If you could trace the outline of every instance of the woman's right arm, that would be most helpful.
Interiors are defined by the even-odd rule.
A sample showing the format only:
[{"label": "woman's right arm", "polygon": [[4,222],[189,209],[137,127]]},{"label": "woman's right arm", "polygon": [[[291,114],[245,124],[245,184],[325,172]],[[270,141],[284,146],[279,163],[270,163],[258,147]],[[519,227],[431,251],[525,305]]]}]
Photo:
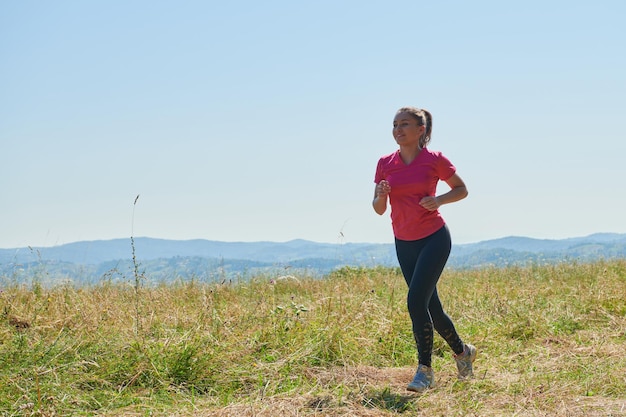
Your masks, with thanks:
[{"label": "woman's right arm", "polygon": [[382,180],[377,184],[376,184],[373,202],[372,201],[372,205],[376,213],[380,215],[384,214],[387,208],[388,195],[391,190],[388,181]]}]

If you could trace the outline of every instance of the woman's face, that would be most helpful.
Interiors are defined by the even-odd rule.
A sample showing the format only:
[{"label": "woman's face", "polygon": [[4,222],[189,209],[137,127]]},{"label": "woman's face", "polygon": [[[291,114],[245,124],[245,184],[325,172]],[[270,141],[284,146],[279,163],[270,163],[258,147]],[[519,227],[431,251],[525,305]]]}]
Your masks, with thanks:
[{"label": "woman's face", "polygon": [[408,113],[398,113],[395,117],[393,123],[393,136],[399,146],[419,146],[419,141],[423,134],[425,127],[418,124],[418,122],[415,117]]}]

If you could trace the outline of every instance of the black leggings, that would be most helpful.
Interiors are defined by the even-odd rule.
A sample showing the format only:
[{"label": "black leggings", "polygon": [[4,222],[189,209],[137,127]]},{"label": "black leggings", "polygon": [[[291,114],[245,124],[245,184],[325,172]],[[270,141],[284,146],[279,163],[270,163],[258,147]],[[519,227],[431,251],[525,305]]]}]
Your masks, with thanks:
[{"label": "black leggings", "polygon": [[441,335],[456,354],[461,354],[464,348],[464,344],[458,335],[450,318],[444,311],[438,295],[436,286],[450,253],[451,247],[451,240],[448,228],[444,225],[441,229],[429,236],[415,241],[409,241],[395,240],[396,252],[400,267],[408,286],[407,304],[413,327],[413,333],[417,346],[419,363],[431,367],[431,361],[433,345],[433,328]]}]

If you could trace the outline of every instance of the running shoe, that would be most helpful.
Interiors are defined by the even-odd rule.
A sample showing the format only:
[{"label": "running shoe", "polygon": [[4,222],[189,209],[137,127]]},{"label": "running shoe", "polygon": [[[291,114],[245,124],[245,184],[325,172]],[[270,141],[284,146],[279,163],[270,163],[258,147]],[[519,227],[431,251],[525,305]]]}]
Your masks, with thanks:
[{"label": "running shoe", "polygon": [[458,371],[458,379],[467,379],[473,377],[473,363],[475,359],[477,354],[477,350],[473,345],[469,344],[465,344],[463,353],[454,356],[456,363]]},{"label": "running shoe", "polygon": [[407,390],[415,392],[422,392],[429,388],[433,388],[435,385],[435,380],[434,373],[431,367],[421,364],[418,365],[417,371],[412,381],[407,385]]}]

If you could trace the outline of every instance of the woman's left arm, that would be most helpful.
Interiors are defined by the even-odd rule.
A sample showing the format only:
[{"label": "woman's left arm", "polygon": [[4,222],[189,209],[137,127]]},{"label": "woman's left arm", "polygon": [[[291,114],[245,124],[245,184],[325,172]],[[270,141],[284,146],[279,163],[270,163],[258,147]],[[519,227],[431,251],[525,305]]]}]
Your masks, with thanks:
[{"label": "woman's left arm", "polygon": [[429,196],[425,197],[420,201],[420,205],[429,211],[433,211],[437,209],[442,205],[452,203],[460,200],[466,197],[468,194],[467,188],[464,182],[459,175],[455,173],[450,178],[445,181],[451,189],[447,192],[438,196]]}]

